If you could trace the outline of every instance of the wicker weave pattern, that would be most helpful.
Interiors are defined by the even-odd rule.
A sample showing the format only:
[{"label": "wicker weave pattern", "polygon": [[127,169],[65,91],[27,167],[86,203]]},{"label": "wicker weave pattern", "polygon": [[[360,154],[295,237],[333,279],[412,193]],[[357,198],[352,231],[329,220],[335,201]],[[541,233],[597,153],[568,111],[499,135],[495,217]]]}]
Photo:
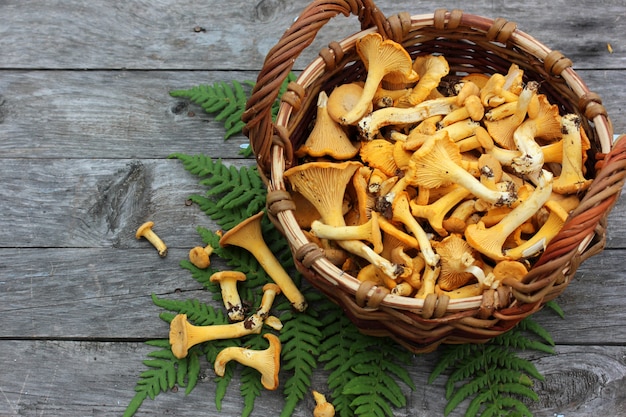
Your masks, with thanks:
[{"label": "wicker weave pattern", "polygon": [[[260,169],[268,185],[268,211],[290,243],[298,268],[312,284],[341,306],[353,322],[365,333],[392,337],[414,352],[431,350],[441,343],[483,342],[506,331],[564,291],[581,263],[604,248],[608,215],[618,197],[626,178],[626,140],[620,140],[612,147],[613,131],[600,97],[589,90],[572,68],[572,62],[557,51],[551,50],[530,36],[516,29],[516,24],[502,19],[493,20],[455,10],[412,16],[402,13],[386,19],[370,0],[332,1],[316,1],[309,5],[268,54],[245,113],[246,129]],[[365,70],[354,52],[355,40],[373,30],[402,44],[412,56],[443,52],[450,65],[450,74],[506,72],[513,62],[524,71],[526,81],[539,81],[543,93],[564,112],[574,112],[581,115],[583,126],[593,145],[586,169],[594,181],[579,205],[522,282],[507,280],[496,290],[488,290],[481,296],[458,300],[432,294],[424,300],[391,295],[387,289],[360,282],[337,268],[325,259],[321,249],[308,241],[297,225],[293,213],[294,206],[283,179],[283,171],[295,163],[293,152],[305,139],[316,108],[315,103],[319,91],[329,92],[334,86],[364,78]],[[271,119],[271,106],[295,59],[328,21],[339,13],[358,15],[362,31],[341,41],[330,43],[287,90],[275,125]]]}]

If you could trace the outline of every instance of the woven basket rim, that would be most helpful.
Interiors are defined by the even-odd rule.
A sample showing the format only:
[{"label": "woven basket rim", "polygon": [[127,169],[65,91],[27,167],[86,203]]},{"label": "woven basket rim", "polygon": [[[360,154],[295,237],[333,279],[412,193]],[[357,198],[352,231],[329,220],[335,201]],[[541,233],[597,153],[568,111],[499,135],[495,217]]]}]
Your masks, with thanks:
[{"label": "woven basket rim", "polygon": [[[325,258],[318,258],[309,267],[329,283],[339,289],[355,296],[361,283],[357,278],[343,271]],[[293,211],[287,210],[276,214],[285,236],[295,251],[309,242],[297,223]],[[508,42],[543,61],[553,51],[523,31],[515,29],[507,41]],[[285,156],[282,146],[273,145],[271,152],[271,179],[268,185],[268,191],[287,189],[283,176],[286,166]],[[380,301],[380,306],[416,312],[420,312],[424,307],[425,299],[401,296],[389,293]],[[296,82],[306,89],[327,69],[323,58],[317,57],[301,73]],[[610,125],[606,117],[596,117],[593,121],[598,137],[600,148],[603,153],[608,153],[612,146],[612,134]],[[449,300],[446,312],[456,312],[479,308],[483,301],[483,295],[473,297]],[[562,71],[561,76],[576,94],[582,95],[589,90],[572,68],[568,67]],[[471,24],[471,29],[486,33],[495,21],[481,16],[463,13],[463,24]],[[354,33],[338,42],[345,53],[353,50],[357,39],[369,33],[377,32],[378,28],[374,27]],[[433,26],[435,13],[411,15],[411,31]],[[275,124],[279,126],[286,126],[292,114],[293,107],[290,103],[282,102]],[[595,234],[592,230],[580,243],[577,249],[579,255],[587,249]],[[565,275],[570,268],[569,262],[561,267]],[[377,288],[371,288],[365,296],[372,296]]]}]

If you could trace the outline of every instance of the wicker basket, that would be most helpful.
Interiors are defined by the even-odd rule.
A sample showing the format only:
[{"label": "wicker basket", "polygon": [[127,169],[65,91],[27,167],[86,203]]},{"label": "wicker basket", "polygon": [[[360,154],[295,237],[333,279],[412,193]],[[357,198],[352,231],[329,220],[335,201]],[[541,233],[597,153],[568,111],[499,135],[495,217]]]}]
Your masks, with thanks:
[{"label": "wicker basket", "polygon": [[[268,187],[267,211],[289,241],[298,268],[312,284],[341,306],[361,331],[367,334],[392,337],[413,352],[431,351],[441,343],[483,342],[506,331],[564,291],[581,262],[604,249],[607,217],[618,197],[625,179],[626,161],[626,140],[618,140],[614,146],[612,127],[598,95],[591,92],[572,68],[572,62],[557,51],[552,51],[527,34],[516,29],[516,24],[502,19],[494,20],[457,11],[438,10],[433,14],[411,16],[406,12],[386,19],[370,0],[329,0],[314,2],[307,7],[268,54],[244,115],[245,129]],[[307,137],[315,113],[317,96],[321,89],[329,93],[334,86],[364,78],[365,71],[355,51],[355,40],[374,31],[403,45],[412,56],[435,53],[442,53],[449,62],[451,74],[507,72],[512,62],[524,70],[525,81],[540,81],[541,91],[564,112],[578,112],[592,144],[587,169],[594,182],[557,236],[553,239],[522,282],[507,282],[496,290],[488,290],[481,296],[456,300],[433,294],[423,299],[392,295],[387,289],[360,282],[331,263],[317,245],[309,242],[297,224],[293,212],[295,207],[283,178],[284,171],[295,163],[293,152]],[[279,116],[274,124],[271,118],[271,107],[295,60],[328,21],[339,13],[358,15],[362,31],[339,42],[333,42],[306,68],[283,96]]]}]

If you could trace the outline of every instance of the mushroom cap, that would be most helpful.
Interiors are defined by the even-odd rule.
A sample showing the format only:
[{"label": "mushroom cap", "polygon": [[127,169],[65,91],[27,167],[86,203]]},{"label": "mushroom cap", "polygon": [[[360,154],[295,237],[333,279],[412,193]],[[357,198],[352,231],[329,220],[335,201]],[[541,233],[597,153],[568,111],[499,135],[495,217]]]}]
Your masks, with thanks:
[{"label": "mushroom cap", "polygon": [[547,140],[555,140],[560,138],[562,134],[561,131],[561,117],[559,113],[559,107],[555,104],[551,104],[548,99],[544,94],[539,94],[537,97],[539,101],[539,111],[537,116],[532,119],[535,123],[536,127],[535,138],[539,138]]},{"label": "mushroom cap", "polygon": [[[236,246],[240,246],[240,242],[246,247],[245,243],[251,241],[262,241],[262,237],[260,225],[261,218],[264,216],[264,211],[261,211],[237,224],[221,236],[219,243],[221,247],[224,247],[232,244]],[[240,233],[243,229],[247,233]]]},{"label": "mushroom cap", "polygon": [[150,231],[154,225],[154,221],[148,221],[144,223],[137,229],[137,230],[135,235],[137,239],[139,239],[143,236],[146,231]]},{"label": "mushroom cap", "polygon": [[369,167],[378,169],[389,177],[397,175],[400,169],[399,168],[394,157],[394,144],[384,139],[375,139],[370,141],[365,142],[361,147],[359,154],[364,163],[368,165]]},{"label": "mushroom cap", "polygon": [[316,406],[313,412],[313,417],[333,417],[335,414],[335,410],[333,405],[327,401],[324,395],[314,390],[313,391],[313,396],[316,402]]},{"label": "mushroom cap", "polygon": [[215,283],[220,283],[228,280],[231,281],[244,281],[247,279],[245,273],[240,271],[228,270],[220,271],[213,273],[210,278],[210,282]]},{"label": "mushroom cap", "polygon": [[350,111],[342,116],[340,122],[342,124],[354,124],[366,114],[372,105],[372,101],[383,78],[390,73],[399,73],[411,77],[413,71],[411,57],[401,44],[399,44],[389,39],[383,40],[382,36],[378,33],[374,32],[365,35],[357,40],[356,45],[356,50],[364,64],[367,70],[367,74],[362,94],[358,101]]},{"label": "mushroom cap", "polygon": [[[350,111],[358,102],[363,93],[363,88],[362,83],[353,82],[339,85],[332,91],[328,97],[327,106],[327,111],[329,115],[335,122],[340,123],[342,117]],[[370,112],[373,108],[373,103],[372,105],[367,112]]]},{"label": "mushroom cap", "polygon": [[327,106],[328,101],[328,97],[323,90],[319,95],[317,107],[317,117],[313,129],[305,142],[296,152],[296,156],[301,157],[308,155],[312,157],[316,157],[329,156],[338,160],[350,159],[358,153],[358,148],[354,146],[340,124],[333,120],[329,114]]},{"label": "mushroom cap", "polygon": [[410,168],[407,174],[410,178],[411,183],[419,185],[430,189],[448,185],[452,182],[442,162],[447,161],[459,165],[461,164],[462,158],[460,151],[457,145],[449,138],[448,133],[444,131],[439,135],[433,135],[413,154],[409,166]]},{"label": "mushroom cap", "polygon": [[262,288],[262,292],[271,291],[275,292],[275,294],[279,294],[281,293],[281,289],[280,288],[277,284],[273,283],[266,283]]},{"label": "mushroom cap", "polygon": [[368,72],[379,69],[383,71],[385,75],[390,74],[405,76],[409,79],[415,78],[411,57],[404,47],[396,42],[389,39],[384,40],[379,33],[375,32],[366,35],[357,40],[356,45],[356,50],[364,64]]},{"label": "mushroom cap", "polygon": [[527,268],[521,262],[513,260],[504,260],[497,263],[494,267],[492,271],[494,275],[496,280],[501,281],[506,278],[510,278],[520,282],[528,272]]},{"label": "mushroom cap", "polygon": [[177,314],[170,323],[169,341],[173,355],[179,359],[186,357],[188,352],[187,337],[187,314]]},{"label": "mushroom cap", "polygon": [[409,106],[413,106],[425,100],[432,91],[435,90],[440,83],[442,78],[449,73],[449,64],[443,55],[434,55],[430,54],[416,57],[412,65],[413,70],[419,74],[419,81],[410,94],[403,99],[400,100]]},{"label": "mushroom cap", "polygon": [[285,171],[284,175],[294,190],[298,192],[312,204],[320,214],[325,224],[340,226],[345,224],[343,217],[343,201],[347,185],[355,171],[363,165],[357,161],[346,161],[340,163],[322,161],[302,164],[291,168]]},{"label": "mushroom cap", "polygon": [[210,258],[208,254],[203,247],[198,246],[193,248],[189,252],[189,259],[191,263],[199,269],[203,269],[207,268],[210,264]]},{"label": "mushroom cap", "polygon": [[438,285],[442,290],[447,291],[456,289],[466,284],[473,278],[473,274],[466,271],[467,267],[475,263],[475,252],[467,242],[457,234],[451,234],[439,242],[434,242],[433,247],[436,253],[440,254],[441,264],[441,269],[438,281]]},{"label": "mushroom cap", "polygon": [[281,343],[278,337],[271,333],[267,333],[262,336],[269,342],[268,355],[263,356],[263,362],[260,369],[262,386],[269,390],[276,390],[279,385],[279,378]]}]

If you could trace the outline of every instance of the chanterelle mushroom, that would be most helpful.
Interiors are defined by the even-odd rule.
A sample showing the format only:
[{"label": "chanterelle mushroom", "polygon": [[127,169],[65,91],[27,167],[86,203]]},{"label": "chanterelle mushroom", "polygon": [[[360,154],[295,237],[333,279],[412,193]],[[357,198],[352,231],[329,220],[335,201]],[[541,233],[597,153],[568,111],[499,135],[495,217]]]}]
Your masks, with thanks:
[{"label": "chanterelle mushroom", "polygon": [[313,129],[305,142],[296,152],[296,156],[301,157],[305,155],[316,157],[329,156],[337,160],[345,160],[354,157],[358,152],[358,148],[354,146],[341,126],[331,118],[327,110],[328,95],[323,91],[319,93],[317,107],[317,117]]},{"label": "chanterelle mushroom", "polygon": [[447,61],[443,55],[425,55],[423,56],[418,56],[413,63],[413,68],[419,75],[419,81],[408,96],[401,98],[400,102],[409,106],[413,106],[425,100],[430,93],[438,86],[442,78],[449,73],[449,66]]},{"label": "chanterelle mushroom", "polygon": [[573,194],[588,188],[592,181],[591,179],[585,179],[583,172],[583,165],[582,142],[580,126],[581,122],[579,117],[574,114],[568,114],[562,117],[563,144],[562,167],[560,175],[554,180],[553,189],[555,192],[563,194]]},{"label": "chanterelle mushroom", "polygon": [[269,347],[265,350],[255,350],[239,347],[228,347],[219,352],[214,363],[214,370],[217,376],[224,376],[226,364],[232,360],[234,360],[244,365],[258,370],[261,375],[261,381],[263,386],[269,390],[274,390],[278,388],[279,384],[279,377],[281,344],[277,336],[271,333],[267,333],[262,336],[269,341]]},{"label": "chanterelle mushroom", "polygon": [[441,271],[437,282],[442,290],[447,291],[459,288],[467,283],[470,279],[474,278],[472,271],[469,267],[475,264],[476,260],[474,254],[474,249],[461,237],[457,234],[451,234],[439,242],[434,243],[433,247],[441,259]]},{"label": "chanterelle mushroom", "polygon": [[388,39],[384,41],[380,34],[376,33],[370,33],[359,39],[356,44],[356,49],[364,64],[367,70],[367,75],[363,91],[358,103],[347,113],[341,117],[341,123],[350,125],[356,123],[359,119],[365,115],[372,102],[381,81],[387,74],[394,73],[400,73],[410,77],[413,70],[411,58],[407,51],[400,44]]},{"label": "chanterelle mushroom", "polygon": [[538,177],[538,185],[531,195],[524,200],[500,221],[495,225],[488,228],[481,222],[474,224],[468,225],[465,231],[465,237],[468,243],[475,249],[493,260],[500,260],[511,259],[508,255],[503,252],[503,245],[508,236],[521,225],[533,216],[543,205],[550,197],[552,190],[552,180],[553,176],[548,170],[542,170]]},{"label": "chanterelle mushroom", "polygon": [[[352,176],[362,164],[356,161],[347,161],[342,163],[322,162],[313,162],[304,164],[288,169],[284,174],[290,183],[293,189],[299,192],[313,204],[321,215],[323,223],[333,226],[347,226],[341,209],[346,187]],[[338,245],[347,251],[363,258],[380,268],[389,276],[394,278],[402,274],[403,270],[380,256],[364,243],[358,240],[337,240]]]},{"label": "chanterelle mushroom", "polygon": [[418,123],[432,116],[439,115],[445,115],[457,108],[455,97],[444,97],[430,100],[428,100],[409,108],[391,107],[383,108],[375,111],[370,114],[363,117],[358,121],[358,127],[361,134],[366,140],[372,140],[382,127],[392,125],[406,125]]},{"label": "chanterelle mushroom", "polygon": [[246,281],[246,276],[243,272],[237,271],[219,271],[211,275],[210,282],[215,283],[219,283],[224,305],[227,311],[228,316],[231,321],[242,321],[245,317],[245,313],[242,302],[237,289],[237,282]]},{"label": "chanterelle mushroom", "polygon": [[220,325],[196,326],[188,323],[186,314],[177,314],[170,323],[169,341],[171,346],[172,353],[179,359],[187,356],[188,349],[197,344],[213,340],[236,338],[251,334],[260,333],[263,323],[263,319],[257,315],[253,315],[242,321],[230,324]]},{"label": "chanterelle mushroom", "polygon": [[245,249],[251,253],[257,260],[261,266],[281,289],[283,293],[297,311],[303,311],[307,308],[307,303],[303,295],[264,241],[261,228],[261,219],[264,214],[263,210],[255,215],[245,220],[225,233],[220,239],[220,246],[234,245]]},{"label": "chanterelle mushroom", "polygon": [[462,158],[456,143],[452,142],[445,131],[445,135],[433,136],[422,145],[413,155],[407,172],[405,176],[410,184],[422,186],[429,188],[435,188],[455,183],[467,189],[474,195],[495,205],[511,205],[516,199],[516,194],[513,190],[497,191],[489,189],[467,171],[460,166]]}]

